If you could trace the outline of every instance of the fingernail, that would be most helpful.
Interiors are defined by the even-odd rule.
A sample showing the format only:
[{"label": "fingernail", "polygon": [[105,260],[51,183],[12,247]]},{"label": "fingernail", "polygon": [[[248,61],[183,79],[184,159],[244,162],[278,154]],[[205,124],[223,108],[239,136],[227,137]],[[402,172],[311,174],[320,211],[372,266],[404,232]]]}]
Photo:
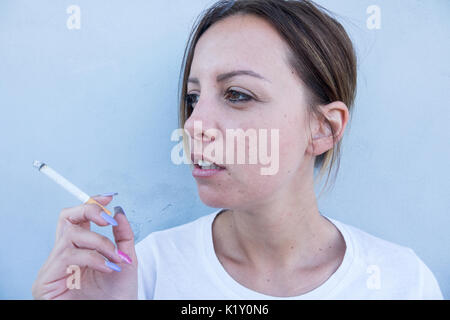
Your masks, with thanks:
[{"label": "fingernail", "polygon": [[116,226],[118,225],[117,221],[115,219],[104,212],[101,212],[101,216],[105,221],[111,225]]},{"label": "fingernail", "polygon": [[121,270],[121,268],[117,265],[109,261],[105,261],[105,265],[111,269],[115,271],[120,272]]},{"label": "fingernail", "polygon": [[116,248],[116,253],[119,255],[122,260],[129,264],[133,263],[132,262],[131,258],[127,255],[121,251],[117,249]]},{"label": "fingernail", "polygon": [[115,207],[114,208],[114,213],[116,214],[120,213],[125,215],[125,213],[122,208],[123,207],[117,206]]},{"label": "fingernail", "polygon": [[119,194],[116,192],[112,192],[110,193],[105,193],[98,195],[101,196],[106,196],[104,197],[109,196],[115,196]]}]

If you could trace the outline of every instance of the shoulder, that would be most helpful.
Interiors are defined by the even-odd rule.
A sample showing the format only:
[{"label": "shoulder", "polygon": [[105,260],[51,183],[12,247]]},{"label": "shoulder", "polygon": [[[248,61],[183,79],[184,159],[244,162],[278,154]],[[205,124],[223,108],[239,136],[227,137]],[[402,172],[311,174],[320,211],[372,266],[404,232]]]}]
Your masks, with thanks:
[{"label": "shoulder", "polygon": [[393,292],[397,292],[402,296],[408,296],[415,299],[441,299],[442,297],[439,286],[432,272],[415,252],[412,248],[382,239],[358,228],[333,220],[338,228],[347,235],[346,241],[350,241],[354,252],[354,262],[356,266],[367,279],[366,283],[369,287],[374,277],[379,277],[379,286],[383,286]]},{"label": "shoulder", "polygon": [[202,246],[202,237],[209,222],[214,218],[215,212],[198,218],[190,222],[163,230],[152,232],[142,240],[135,246],[138,263],[138,295],[139,299],[153,299],[157,296],[169,292],[169,296],[180,290],[180,283],[188,277],[193,275],[196,270],[202,270],[199,260]]},{"label": "shoulder", "polygon": [[151,233],[136,245],[136,251],[139,258],[144,259],[150,255],[157,256],[159,257],[165,255],[170,254],[172,255],[181,254],[195,249],[199,242],[206,223],[216,214],[212,213],[200,217],[190,222],[177,226],[162,230],[156,231]]},{"label": "shoulder", "polygon": [[406,262],[417,262],[418,257],[411,248],[380,238],[358,228],[341,222],[336,222],[340,225],[340,229],[344,229],[349,234],[349,238],[355,247],[355,252],[358,256],[358,258],[368,261],[374,262],[389,262],[393,263]]}]

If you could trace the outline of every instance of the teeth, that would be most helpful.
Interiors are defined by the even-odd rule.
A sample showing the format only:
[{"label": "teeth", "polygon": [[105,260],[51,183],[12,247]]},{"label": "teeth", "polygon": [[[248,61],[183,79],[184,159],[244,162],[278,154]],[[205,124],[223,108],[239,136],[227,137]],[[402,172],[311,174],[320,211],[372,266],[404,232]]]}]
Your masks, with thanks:
[{"label": "teeth", "polygon": [[198,160],[198,164],[201,166],[209,166],[213,164],[214,163],[209,162],[205,160]]},{"label": "teeth", "polygon": [[204,160],[200,160],[199,159],[198,164],[202,169],[221,169],[221,168],[210,162]]}]

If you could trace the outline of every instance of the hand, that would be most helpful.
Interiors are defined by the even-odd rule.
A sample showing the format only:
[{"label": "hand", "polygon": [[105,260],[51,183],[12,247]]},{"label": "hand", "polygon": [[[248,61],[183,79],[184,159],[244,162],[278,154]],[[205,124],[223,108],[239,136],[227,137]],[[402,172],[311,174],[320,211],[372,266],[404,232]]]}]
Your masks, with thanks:
[{"label": "hand", "polygon": [[[57,227],[55,244],[47,260],[40,270],[32,288],[32,293],[35,299],[137,299],[137,259],[134,244],[134,236],[125,214],[117,213],[113,216],[118,225],[113,227],[114,243],[106,237],[90,230],[90,223],[92,222],[99,226],[108,226],[109,224],[101,215],[103,211],[100,206],[93,204],[83,204],[78,206],[63,209],[60,214]],[[73,265],[78,266],[80,271],[80,289],[70,288],[71,280],[77,274],[67,273],[68,267]],[[113,197],[95,196],[93,199],[105,206],[111,201]],[[115,271],[106,265],[105,258],[119,267],[121,271]],[[125,258],[117,253],[116,245],[118,250],[124,253],[131,259],[131,264],[127,263]]]}]

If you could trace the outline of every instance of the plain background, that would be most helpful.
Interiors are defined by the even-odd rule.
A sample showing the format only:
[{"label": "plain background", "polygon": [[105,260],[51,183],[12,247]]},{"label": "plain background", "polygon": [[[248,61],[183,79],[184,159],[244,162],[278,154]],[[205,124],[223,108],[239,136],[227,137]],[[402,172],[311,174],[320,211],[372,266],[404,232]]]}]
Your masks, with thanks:
[{"label": "plain background", "polygon": [[[1,221],[0,244],[0,299],[31,299],[31,285],[53,246],[56,223],[61,208],[79,205],[79,201],[32,167],[34,159],[46,162],[91,195],[106,192],[120,192],[109,206],[122,205],[131,222],[138,241],[153,231],[186,223],[217,209],[204,206],[198,196],[195,182],[187,165],[173,165],[169,153],[177,143],[170,140],[171,132],[177,128],[177,94],[182,55],[191,26],[198,14],[214,1],[198,0],[139,1],[85,0],[58,1],[50,0],[28,1],[2,0],[0,4],[0,213]],[[319,199],[319,209],[326,215],[362,229],[376,236],[412,248],[434,273],[446,298],[450,298],[450,151],[449,147],[450,35],[450,2],[446,0],[323,0],[318,2],[337,14],[354,41],[358,56],[358,94],[352,121],[344,137],[340,171],[334,188]],[[367,8],[374,4],[381,8],[381,29],[371,30],[366,27]],[[65,11],[72,4],[81,8],[81,29],[69,30],[65,24],[70,15]],[[109,229],[93,229],[111,236]]]}]

